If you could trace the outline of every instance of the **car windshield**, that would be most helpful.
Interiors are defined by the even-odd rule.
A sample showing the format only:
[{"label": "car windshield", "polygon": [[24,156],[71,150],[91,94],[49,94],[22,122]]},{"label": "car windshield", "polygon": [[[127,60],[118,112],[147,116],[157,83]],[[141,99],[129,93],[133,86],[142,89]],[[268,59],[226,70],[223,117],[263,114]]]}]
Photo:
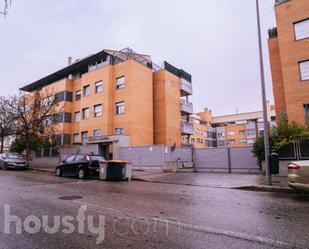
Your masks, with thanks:
[{"label": "car windshield", "polygon": [[89,156],[92,161],[105,161],[105,158],[102,156],[95,155],[91,155]]},{"label": "car windshield", "polygon": [[18,154],[6,154],[6,158],[9,159],[22,159],[22,157]]}]

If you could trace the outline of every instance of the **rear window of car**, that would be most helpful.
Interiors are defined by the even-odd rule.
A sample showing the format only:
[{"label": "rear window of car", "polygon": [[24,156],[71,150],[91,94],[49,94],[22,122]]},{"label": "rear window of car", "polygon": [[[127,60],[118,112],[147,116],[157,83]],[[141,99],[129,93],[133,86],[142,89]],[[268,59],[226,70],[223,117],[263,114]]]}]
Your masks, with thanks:
[{"label": "rear window of car", "polygon": [[75,161],[79,161],[84,159],[85,158],[84,155],[77,155],[75,159]]},{"label": "rear window of car", "polygon": [[18,154],[6,154],[6,158],[11,159],[22,159],[22,157]]}]

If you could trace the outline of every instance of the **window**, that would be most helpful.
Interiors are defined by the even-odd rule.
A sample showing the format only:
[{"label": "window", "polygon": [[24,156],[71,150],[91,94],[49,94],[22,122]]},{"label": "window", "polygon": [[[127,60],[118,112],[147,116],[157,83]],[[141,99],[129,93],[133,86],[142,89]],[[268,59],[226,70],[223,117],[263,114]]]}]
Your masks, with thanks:
[{"label": "window", "polygon": [[235,140],[233,139],[229,139],[228,141],[230,145],[234,145],[235,144]]},{"label": "window", "polygon": [[74,160],[74,161],[78,161],[86,159],[85,158],[85,156],[83,155],[76,155],[75,159]]},{"label": "window", "polygon": [[121,77],[116,78],[116,88],[119,89],[126,87],[125,86],[125,77],[123,76]]},{"label": "window", "polygon": [[195,139],[193,138],[191,138],[191,143],[195,143]]},{"label": "window", "polygon": [[218,138],[223,137],[225,137],[225,132],[218,132]]},{"label": "window", "polygon": [[116,113],[117,115],[122,114],[124,114],[124,101],[120,101],[122,102],[116,102]]},{"label": "window", "polygon": [[90,94],[90,85],[86,85],[88,86],[84,86],[83,89],[83,96],[89,96]]},{"label": "window", "polygon": [[245,135],[246,133],[246,131],[244,130],[239,130],[238,134],[239,132],[239,135]]},{"label": "window", "polygon": [[74,118],[75,122],[79,122],[80,120],[80,112],[79,111],[74,113]]},{"label": "window", "polygon": [[250,136],[255,136],[256,134],[256,133],[255,129],[248,129],[247,131],[247,135]]},{"label": "window", "polygon": [[94,117],[98,117],[102,116],[102,104],[97,104],[99,105],[95,105],[94,108]]},{"label": "window", "polygon": [[299,63],[300,77],[302,81],[309,80],[309,60],[300,62]]},{"label": "window", "polygon": [[247,142],[247,140],[245,139],[239,139],[239,143],[242,144],[246,144]]},{"label": "window", "polygon": [[79,134],[74,134],[73,137],[73,143],[79,143],[80,141],[80,139]]},{"label": "window", "polygon": [[93,135],[94,137],[98,137],[101,136],[101,132],[100,129],[97,129],[93,131]]},{"label": "window", "polygon": [[52,96],[48,96],[48,97],[43,98],[43,106],[50,106],[52,104],[53,98]]},{"label": "window", "polygon": [[82,109],[82,119],[85,120],[89,118],[89,108],[86,108]]},{"label": "window", "polygon": [[103,91],[103,82],[101,81],[99,81],[95,83],[95,92],[98,93]]},{"label": "window", "polygon": [[308,124],[309,124],[309,104],[304,104],[305,118],[305,123]]},{"label": "window", "polygon": [[235,131],[231,131],[233,130],[229,131],[228,132],[229,137],[230,136],[234,136],[235,135]]},{"label": "window", "polygon": [[222,147],[225,146],[225,141],[220,141],[219,139],[218,143],[218,147]]},{"label": "window", "polygon": [[79,90],[75,92],[75,101],[79,101],[81,98],[81,90]]},{"label": "window", "polygon": [[73,162],[73,161],[75,157],[75,155],[71,156],[70,156],[64,160],[66,161],[64,162]]},{"label": "window", "polygon": [[295,23],[294,24],[295,39],[297,40],[306,39],[304,38],[309,38],[309,19],[305,20]]},{"label": "window", "polygon": [[87,132],[82,132],[82,142],[84,142],[88,137],[88,132],[86,131]]},{"label": "window", "polygon": [[117,135],[121,135],[124,134],[124,129],[122,128],[117,128],[116,127],[115,132]]}]

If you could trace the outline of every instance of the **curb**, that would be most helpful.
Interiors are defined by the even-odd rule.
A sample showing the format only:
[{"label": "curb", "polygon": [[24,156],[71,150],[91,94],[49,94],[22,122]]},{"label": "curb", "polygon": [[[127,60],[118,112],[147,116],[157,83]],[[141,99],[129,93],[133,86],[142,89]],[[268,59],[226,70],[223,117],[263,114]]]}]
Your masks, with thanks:
[{"label": "curb", "polygon": [[54,170],[50,170],[37,168],[28,168],[28,170],[35,172],[41,172],[50,173],[54,173]]},{"label": "curb", "polygon": [[278,187],[262,185],[258,185],[256,186],[246,186],[231,188],[234,189],[241,190],[265,192],[286,193],[289,194],[303,194],[306,192],[302,192],[288,187]]}]

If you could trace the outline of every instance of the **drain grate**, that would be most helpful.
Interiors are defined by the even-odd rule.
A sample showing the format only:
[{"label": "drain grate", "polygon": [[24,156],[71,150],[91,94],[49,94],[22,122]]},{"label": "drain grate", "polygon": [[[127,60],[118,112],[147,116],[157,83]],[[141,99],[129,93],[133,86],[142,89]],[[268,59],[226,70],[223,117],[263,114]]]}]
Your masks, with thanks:
[{"label": "drain grate", "polygon": [[61,200],[74,200],[81,199],[84,197],[80,196],[63,196],[58,198]]}]

